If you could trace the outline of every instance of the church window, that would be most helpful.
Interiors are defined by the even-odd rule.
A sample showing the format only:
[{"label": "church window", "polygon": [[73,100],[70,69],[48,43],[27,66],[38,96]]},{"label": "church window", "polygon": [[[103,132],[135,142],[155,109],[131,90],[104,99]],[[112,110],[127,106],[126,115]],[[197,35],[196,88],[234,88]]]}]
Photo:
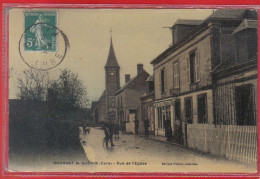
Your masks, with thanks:
[{"label": "church window", "polygon": [[110,78],[113,79],[114,79],[115,75],[114,72],[110,72]]},{"label": "church window", "polygon": [[115,100],[113,99],[111,99],[111,107],[115,107]]}]

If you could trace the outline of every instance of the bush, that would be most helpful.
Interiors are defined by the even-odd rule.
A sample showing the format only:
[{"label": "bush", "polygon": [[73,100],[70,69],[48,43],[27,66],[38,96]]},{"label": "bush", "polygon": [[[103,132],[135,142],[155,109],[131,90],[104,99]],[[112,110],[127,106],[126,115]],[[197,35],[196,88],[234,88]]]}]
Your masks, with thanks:
[{"label": "bush", "polygon": [[11,152],[27,154],[34,153],[46,152],[50,153],[54,152],[55,153],[64,151],[68,148],[79,149],[84,152],[80,143],[79,134],[78,123],[73,121],[58,119],[48,119],[44,120],[36,119],[31,119],[27,118],[25,119],[22,118],[18,119],[10,119],[9,126],[9,151]]}]

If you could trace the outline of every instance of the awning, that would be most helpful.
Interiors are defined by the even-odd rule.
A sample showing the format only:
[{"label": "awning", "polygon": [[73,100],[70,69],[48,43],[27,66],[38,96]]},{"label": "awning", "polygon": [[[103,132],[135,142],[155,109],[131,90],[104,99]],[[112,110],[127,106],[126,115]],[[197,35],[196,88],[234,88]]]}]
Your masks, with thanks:
[{"label": "awning", "polygon": [[248,29],[257,29],[257,20],[250,20],[246,19],[233,31],[232,35],[237,33],[243,30]]}]

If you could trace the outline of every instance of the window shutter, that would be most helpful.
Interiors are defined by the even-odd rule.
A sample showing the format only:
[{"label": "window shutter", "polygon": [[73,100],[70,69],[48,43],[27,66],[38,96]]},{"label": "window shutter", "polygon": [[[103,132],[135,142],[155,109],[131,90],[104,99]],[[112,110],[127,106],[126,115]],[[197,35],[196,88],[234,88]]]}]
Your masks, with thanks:
[{"label": "window shutter", "polygon": [[179,67],[179,63],[176,63],[176,88],[179,88],[179,79],[180,75],[179,74],[180,72]]},{"label": "window shutter", "polygon": [[200,64],[199,51],[196,51],[195,54],[195,78],[196,82],[200,80]]},{"label": "window shutter", "polygon": [[164,91],[167,91],[167,71],[165,67],[164,72]]},{"label": "window shutter", "polygon": [[188,57],[186,57],[186,70],[187,74],[188,84],[190,84],[190,58]]},{"label": "window shutter", "polygon": [[158,74],[159,79],[158,79],[160,91],[160,93],[162,93],[162,89],[161,80],[161,71],[159,71],[159,76]]},{"label": "window shutter", "polygon": [[174,81],[174,88],[179,88],[179,63],[175,63],[173,67]]},{"label": "window shutter", "polygon": [[176,88],[176,67],[175,69],[176,65],[176,62],[173,66],[173,87]]}]

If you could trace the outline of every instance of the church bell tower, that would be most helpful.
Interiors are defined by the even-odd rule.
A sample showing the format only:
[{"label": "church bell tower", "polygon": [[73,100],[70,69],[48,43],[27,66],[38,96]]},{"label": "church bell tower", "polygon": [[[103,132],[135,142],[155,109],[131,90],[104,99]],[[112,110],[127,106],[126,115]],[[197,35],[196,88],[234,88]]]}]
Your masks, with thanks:
[{"label": "church bell tower", "polygon": [[114,95],[117,90],[119,90],[120,86],[120,67],[117,61],[113,46],[112,35],[111,36],[110,47],[108,56],[106,64],[104,68],[105,68],[105,77],[106,95],[106,115],[105,115],[107,120],[110,120],[115,118],[115,95]]}]

